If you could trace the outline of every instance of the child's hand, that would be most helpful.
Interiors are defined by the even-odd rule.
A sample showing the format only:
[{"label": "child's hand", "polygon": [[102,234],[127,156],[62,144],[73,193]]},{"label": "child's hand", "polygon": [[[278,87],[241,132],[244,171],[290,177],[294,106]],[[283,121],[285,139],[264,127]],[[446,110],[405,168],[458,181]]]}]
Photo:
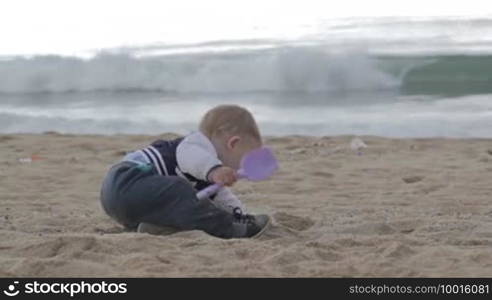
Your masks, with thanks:
[{"label": "child's hand", "polygon": [[211,171],[209,175],[208,176],[209,181],[216,183],[222,184],[228,186],[232,186],[237,180],[237,178],[236,171],[230,167],[222,166]]}]

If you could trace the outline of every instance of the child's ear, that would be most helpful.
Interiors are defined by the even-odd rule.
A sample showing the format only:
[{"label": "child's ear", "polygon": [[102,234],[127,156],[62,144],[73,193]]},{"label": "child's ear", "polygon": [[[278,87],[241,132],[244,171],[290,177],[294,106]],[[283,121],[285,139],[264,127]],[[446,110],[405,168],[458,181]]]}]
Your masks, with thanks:
[{"label": "child's ear", "polygon": [[230,138],[229,139],[227,143],[227,147],[230,149],[231,149],[235,148],[237,144],[238,144],[241,139],[241,137],[237,136],[233,136]]}]

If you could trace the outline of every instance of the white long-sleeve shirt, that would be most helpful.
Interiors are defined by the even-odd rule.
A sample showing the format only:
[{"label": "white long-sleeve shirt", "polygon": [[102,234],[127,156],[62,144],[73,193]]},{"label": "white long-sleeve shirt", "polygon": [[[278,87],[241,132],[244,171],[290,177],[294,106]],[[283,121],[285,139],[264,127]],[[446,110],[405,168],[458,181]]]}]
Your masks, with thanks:
[{"label": "white long-sleeve shirt", "polygon": [[[223,164],[218,158],[216,150],[211,141],[202,133],[198,131],[186,136],[178,146],[176,150],[176,157],[178,166],[181,171],[189,174],[201,180],[208,181],[207,176],[212,169]],[[231,212],[234,208],[239,207],[244,214],[246,209],[240,200],[234,195],[230,189],[226,187],[222,187],[212,201],[218,206]]]}]

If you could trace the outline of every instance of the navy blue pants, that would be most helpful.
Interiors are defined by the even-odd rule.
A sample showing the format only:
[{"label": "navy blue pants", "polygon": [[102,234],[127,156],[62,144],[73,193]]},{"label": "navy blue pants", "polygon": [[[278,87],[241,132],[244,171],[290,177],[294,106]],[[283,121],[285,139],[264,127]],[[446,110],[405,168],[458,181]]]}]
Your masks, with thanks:
[{"label": "navy blue pants", "polygon": [[155,168],[149,164],[140,165],[132,162],[120,162],[111,168],[105,178],[101,190],[101,203],[106,213],[118,222],[127,228],[134,229],[142,222],[163,226],[170,226],[182,230],[202,230],[214,236],[225,238],[232,237],[232,225],[234,218],[232,214],[217,207],[208,199],[198,200],[195,190],[187,180],[177,176],[163,176],[158,174]]}]

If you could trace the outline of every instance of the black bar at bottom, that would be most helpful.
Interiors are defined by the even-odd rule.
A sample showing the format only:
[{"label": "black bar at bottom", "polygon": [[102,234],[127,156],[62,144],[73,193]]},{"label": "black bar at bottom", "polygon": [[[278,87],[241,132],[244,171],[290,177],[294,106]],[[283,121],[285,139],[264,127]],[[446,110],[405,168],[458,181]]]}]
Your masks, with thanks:
[{"label": "black bar at bottom", "polygon": [[205,299],[248,297],[255,299],[262,299],[271,295],[277,297],[283,297],[307,299],[312,297],[330,299],[346,298],[355,299],[391,297],[433,297],[492,297],[492,278],[335,278],[295,279],[291,278],[281,279],[270,278],[252,279],[240,278],[176,279],[154,278],[0,278],[0,299],[26,299],[43,297],[45,299],[136,299],[143,297],[147,297],[163,299],[179,296],[179,298],[190,296],[196,298],[197,295]]}]

